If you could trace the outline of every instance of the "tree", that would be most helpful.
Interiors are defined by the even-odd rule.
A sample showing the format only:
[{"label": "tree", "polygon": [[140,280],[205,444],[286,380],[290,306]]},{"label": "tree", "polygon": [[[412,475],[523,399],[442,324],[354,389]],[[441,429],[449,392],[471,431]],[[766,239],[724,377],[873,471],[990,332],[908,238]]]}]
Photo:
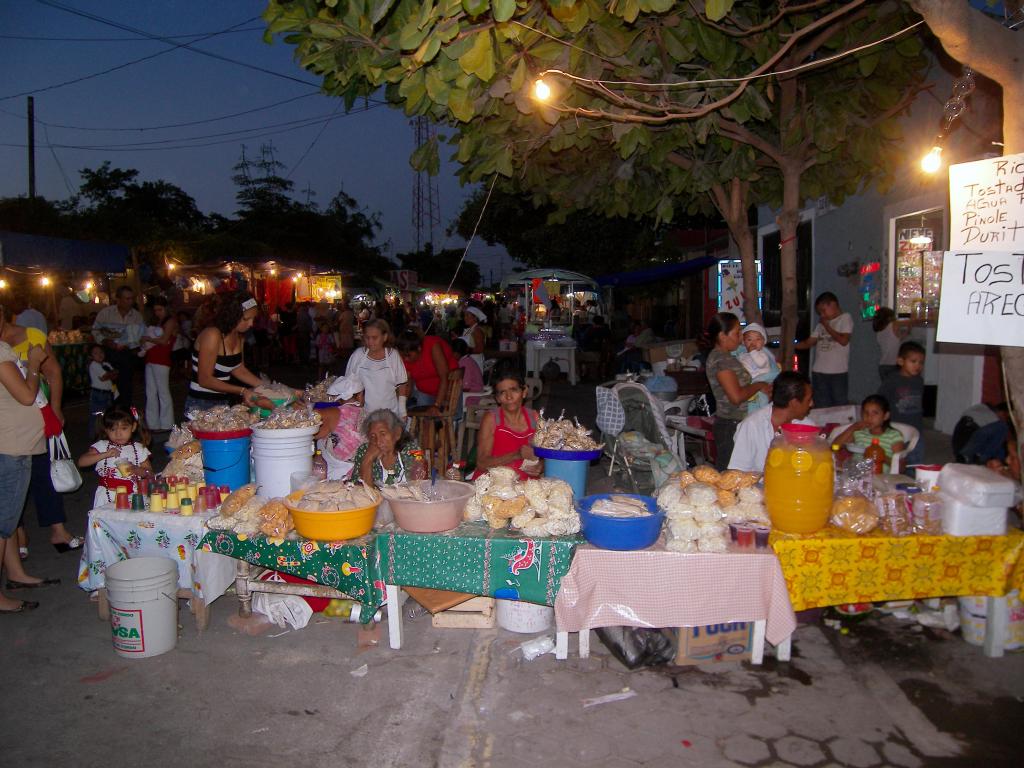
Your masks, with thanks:
[{"label": "tree", "polygon": [[[1000,85],[1003,90],[1003,132],[1004,154],[1024,153],[1024,119],[1019,106],[1024,95],[1024,37],[962,0],[912,0],[913,5],[951,56],[976,70]],[[1024,346],[1002,346],[1001,351],[1005,383],[1011,401],[1013,418],[1017,431],[1019,449],[1024,448]]]},{"label": "tree", "polygon": [[397,255],[403,269],[416,271],[420,282],[445,285],[455,273],[457,266],[459,271],[453,286],[467,295],[477,289],[481,282],[481,273],[478,265],[474,262],[466,260],[458,267],[464,252],[459,249],[445,249],[435,254],[432,244],[428,243],[421,251],[405,253]]},{"label": "tree", "polygon": [[242,218],[255,217],[297,209],[303,207],[289,196],[295,183],[279,174],[286,166],[276,159],[272,143],[260,146],[260,154],[258,160],[249,160],[246,155],[246,148],[243,144],[240,161],[232,168],[236,172],[232,179],[237,188],[236,200],[242,206],[237,213]]},{"label": "tree", "polygon": [[[799,4],[707,0],[703,6],[666,0],[632,0],[607,4],[592,0],[564,0],[518,4],[513,0],[325,2],[272,0],[265,14],[269,33],[284,33],[302,66],[324,77],[324,89],[351,104],[382,86],[388,99],[411,115],[424,115],[456,127],[454,138],[463,182],[477,182],[498,173],[506,190],[527,192],[535,205],[554,204],[561,218],[578,209],[668,223],[678,212],[705,213],[716,207],[729,226],[746,261],[753,263],[753,240],[746,220],[750,199],[781,206],[784,339],[789,345],[795,321],[795,232],[800,204],[808,197],[826,194],[837,200],[884,172],[886,154],[899,148],[895,117],[905,108],[925,66],[920,41],[908,37],[895,46],[872,48],[821,70],[756,77],[821,61],[825,57],[876,41],[905,23],[907,10],[895,2],[812,0]],[[531,83],[542,73],[554,92],[550,100],[540,104],[529,95]],[[418,169],[436,165],[437,142],[419,148],[411,160]],[[749,290],[751,317],[757,316],[754,290]]]}]

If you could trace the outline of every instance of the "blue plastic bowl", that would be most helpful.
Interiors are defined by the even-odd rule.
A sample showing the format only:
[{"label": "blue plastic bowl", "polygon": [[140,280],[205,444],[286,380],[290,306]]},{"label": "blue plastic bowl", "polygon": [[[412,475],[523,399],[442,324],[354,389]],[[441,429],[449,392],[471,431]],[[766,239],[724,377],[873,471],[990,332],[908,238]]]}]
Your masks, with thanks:
[{"label": "blue plastic bowl", "polygon": [[[598,547],[611,550],[639,550],[650,546],[658,540],[666,514],[658,509],[656,501],[653,497],[633,494],[595,494],[580,499],[577,508],[581,518],[582,532],[587,541]],[[643,501],[652,514],[641,518],[616,518],[591,514],[589,509],[597,500],[610,498],[612,496],[629,496]]]}]

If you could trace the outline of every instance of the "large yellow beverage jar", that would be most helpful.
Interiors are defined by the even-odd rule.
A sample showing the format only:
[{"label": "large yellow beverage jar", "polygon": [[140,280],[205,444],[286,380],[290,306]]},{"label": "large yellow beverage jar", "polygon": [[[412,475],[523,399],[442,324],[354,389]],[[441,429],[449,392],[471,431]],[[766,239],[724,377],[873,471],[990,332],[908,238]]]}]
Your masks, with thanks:
[{"label": "large yellow beverage jar", "polygon": [[834,474],[833,459],[827,441],[820,437],[817,426],[792,424],[782,425],[781,432],[772,442],[767,457],[764,480],[766,506],[774,528],[789,533],[812,533],[826,526],[833,499]]}]

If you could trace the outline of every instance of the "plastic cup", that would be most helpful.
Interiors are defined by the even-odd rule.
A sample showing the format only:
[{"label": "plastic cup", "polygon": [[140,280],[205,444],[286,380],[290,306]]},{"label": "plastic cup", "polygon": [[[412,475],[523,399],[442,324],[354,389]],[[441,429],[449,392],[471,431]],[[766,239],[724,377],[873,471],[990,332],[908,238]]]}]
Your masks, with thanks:
[{"label": "plastic cup", "polygon": [[766,526],[754,526],[753,530],[754,532],[755,545],[757,549],[764,549],[768,548],[771,529]]},{"label": "plastic cup", "polygon": [[737,532],[738,524],[734,523],[728,523],[728,528],[731,542],[736,543],[737,541]]},{"label": "plastic cup", "polygon": [[755,545],[755,535],[754,530],[752,527],[744,525],[739,525],[736,530],[737,538],[737,545],[741,548],[753,548]]}]

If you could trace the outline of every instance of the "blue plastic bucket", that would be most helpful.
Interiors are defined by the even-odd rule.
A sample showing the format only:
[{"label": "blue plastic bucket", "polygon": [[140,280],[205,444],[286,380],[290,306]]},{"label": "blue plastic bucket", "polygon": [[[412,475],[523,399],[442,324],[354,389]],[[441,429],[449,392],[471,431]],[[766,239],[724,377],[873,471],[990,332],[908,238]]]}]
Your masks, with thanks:
[{"label": "blue plastic bucket", "polygon": [[590,462],[601,455],[601,451],[572,451],[534,448],[535,454],[539,457],[544,459],[544,473],[546,477],[561,479],[571,486],[575,499],[582,499],[586,494],[586,483]]},{"label": "blue plastic bucket", "polygon": [[[591,544],[605,549],[618,550],[632,550],[643,549],[653,544],[658,540],[666,516],[664,512],[658,509],[656,500],[652,497],[632,494],[596,494],[577,501],[577,509],[580,515],[583,535]],[[614,495],[629,496],[643,501],[652,514],[646,517],[628,518],[616,518],[591,514],[590,509],[596,500],[609,498]]]},{"label": "blue plastic bucket", "polygon": [[209,437],[205,436],[219,433],[200,433],[196,435],[201,445],[203,457],[204,478],[208,485],[227,486],[233,491],[250,482],[250,450],[251,432],[245,429],[245,434],[235,433],[220,433],[232,437]]}]

